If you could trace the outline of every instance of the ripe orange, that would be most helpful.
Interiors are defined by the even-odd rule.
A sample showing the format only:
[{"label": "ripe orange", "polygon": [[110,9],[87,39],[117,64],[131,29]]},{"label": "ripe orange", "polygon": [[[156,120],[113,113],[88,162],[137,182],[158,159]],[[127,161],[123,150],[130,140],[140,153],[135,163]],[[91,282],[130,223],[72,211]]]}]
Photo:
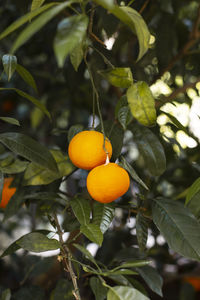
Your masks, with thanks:
[{"label": "ripe orange", "polygon": [[103,203],[107,203],[111,202],[115,200],[127,192],[130,184],[130,179],[127,171],[115,163],[110,163],[102,165],[97,167],[90,171],[87,178],[87,188],[89,193],[93,199],[99,202]]},{"label": "ripe orange", "polygon": [[16,188],[12,187],[12,188],[9,187],[13,180],[13,178],[11,177],[7,178],[5,178],[4,181],[3,189],[2,194],[2,198],[0,202],[0,208],[5,208],[7,205],[10,199],[14,194],[16,192]]},{"label": "ripe orange", "polygon": [[200,277],[198,276],[185,276],[184,279],[184,281],[189,283],[193,286],[196,291],[200,291]]},{"label": "ripe orange", "polygon": [[[104,137],[102,133],[93,130],[91,131],[84,131],[80,132],[73,137],[69,144],[68,153],[69,157],[74,165],[80,168],[84,169],[89,170],[97,166],[105,163],[106,159],[106,153],[103,147],[104,139]],[[110,159],[112,155],[112,146],[109,140],[107,138],[105,142],[105,147],[109,155]]]}]

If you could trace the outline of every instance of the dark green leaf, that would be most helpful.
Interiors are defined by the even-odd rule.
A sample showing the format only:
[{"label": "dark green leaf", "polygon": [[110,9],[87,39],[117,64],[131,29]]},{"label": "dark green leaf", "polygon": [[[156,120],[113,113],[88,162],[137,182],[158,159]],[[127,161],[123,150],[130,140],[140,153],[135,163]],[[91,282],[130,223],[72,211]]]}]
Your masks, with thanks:
[{"label": "dark green leaf", "polygon": [[45,168],[41,166],[39,166],[35,163],[30,163],[26,170],[25,174],[24,175],[24,185],[45,185],[50,183],[64,176],[67,176],[72,173],[75,169],[74,165],[72,164],[67,155],[65,155],[59,150],[50,150],[50,152],[57,163],[58,171],[57,173],[53,173]]},{"label": "dark green leaf", "polygon": [[38,100],[32,96],[18,89],[14,88],[0,88],[0,90],[12,90],[16,92],[17,94],[30,101],[35,105],[44,113],[51,119],[50,113],[48,111],[44,105]]},{"label": "dark green leaf", "polygon": [[70,200],[70,204],[74,213],[76,217],[80,223],[80,224],[84,225],[89,224],[90,220],[90,210],[91,212],[90,204],[88,200],[77,196],[77,197],[74,198]]},{"label": "dark green leaf", "polygon": [[4,38],[11,33],[20,27],[27,22],[31,21],[29,20],[40,14],[44,11],[53,6],[57,5],[58,3],[53,2],[55,3],[50,3],[31,12],[30,12],[18,19],[5,29],[0,35],[0,40]]},{"label": "dark green leaf", "polygon": [[95,295],[95,300],[104,300],[106,298],[107,292],[107,288],[103,286],[99,278],[94,276],[90,278],[90,286],[94,295]]},{"label": "dark green leaf", "polygon": [[74,48],[80,44],[85,36],[88,24],[88,17],[85,15],[76,15],[66,18],[59,23],[56,36],[54,42],[54,49],[58,64],[59,67],[63,67],[66,58],[69,53],[71,53]]},{"label": "dark green leaf", "polygon": [[141,212],[138,212],[136,219],[136,229],[137,239],[140,250],[140,251],[144,251],[145,249],[148,236],[148,222],[146,218],[145,218]]},{"label": "dark green leaf", "polygon": [[174,116],[169,113],[166,112],[162,110],[160,111],[167,116],[174,124],[176,127],[183,131],[187,134],[189,135],[187,128],[180,123]]},{"label": "dark green leaf", "polygon": [[97,203],[99,202],[95,202],[93,205],[93,218],[92,223],[97,225],[101,227],[100,228],[103,234],[106,232],[110,225],[114,217],[115,211],[115,210],[112,206],[112,205]]},{"label": "dark green leaf", "polygon": [[57,282],[56,287],[53,291],[51,295],[50,300],[74,300],[74,296],[72,292],[73,291],[73,287],[72,283],[67,280],[63,278]]},{"label": "dark green leaf", "polygon": [[[70,6],[73,1],[66,1],[68,2],[61,3],[50,9],[49,10],[38,17],[33,21],[19,34],[12,47],[10,52],[12,53],[12,54],[16,52],[16,50],[20,47],[26,42],[38,31],[48,22],[63,10],[65,7]],[[36,12],[40,9],[36,10],[35,9],[32,13]],[[31,14],[29,14],[29,21],[31,18]],[[45,7],[44,5],[41,9]]]},{"label": "dark green leaf", "polygon": [[83,130],[83,125],[74,125],[72,126],[71,126],[68,132],[68,142],[72,141],[71,140],[75,135]]},{"label": "dark green leaf", "polygon": [[58,169],[57,170],[57,165],[53,157],[47,148],[37,142],[31,138],[23,134],[19,133],[15,133],[7,132],[9,133],[0,134],[0,142],[2,143],[12,151],[17,154],[31,161],[48,169],[53,172],[57,173]]},{"label": "dark green leaf", "polygon": [[86,258],[90,260],[97,268],[99,268],[98,264],[97,264],[95,259],[94,258],[88,250],[82,246],[78,244],[73,244],[73,246],[75,246],[78,250],[82,252]]},{"label": "dark green leaf", "polygon": [[70,54],[70,60],[76,72],[77,71],[78,71],[79,66],[81,63],[84,56],[84,54],[82,42],[76,46],[75,47],[71,53]]},{"label": "dark green leaf", "polygon": [[17,244],[22,248],[28,251],[39,253],[37,252],[43,252],[51,250],[55,250],[59,248],[60,248],[60,243],[56,240],[47,238],[44,234],[35,232],[33,232],[24,236],[17,241]]},{"label": "dark green leaf", "polygon": [[128,300],[132,299],[137,300],[149,300],[149,298],[134,288],[123,286],[113,286],[115,287],[110,287],[110,288],[107,295],[107,300]]},{"label": "dark green leaf", "polygon": [[0,164],[0,169],[3,173],[8,174],[15,174],[23,172],[27,167],[28,163],[27,161],[23,161],[18,159],[15,159],[15,160],[5,166],[1,166]]},{"label": "dark green leaf", "polygon": [[46,1],[44,0],[32,0],[31,8],[31,12],[32,11],[42,6],[42,4]]},{"label": "dark green leaf", "polygon": [[130,108],[128,106],[124,106],[120,108],[118,112],[118,119],[124,130],[126,130],[127,125],[129,124],[132,119],[131,117]]},{"label": "dark green leaf", "polygon": [[18,120],[14,118],[6,117],[0,117],[0,121],[1,120],[10,124],[20,126],[20,124]]},{"label": "dark green leaf", "polygon": [[129,269],[120,269],[113,271],[112,269],[111,272],[110,271],[109,276],[110,274],[117,275],[137,275],[138,273]]},{"label": "dark green leaf", "polygon": [[7,289],[3,291],[1,295],[0,300],[10,300],[11,298],[11,293],[10,289]]},{"label": "dark green leaf", "polygon": [[129,260],[129,261],[124,263],[113,269],[113,271],[116,270],[127,268],[133,268],[140,267],[148,265],[151,261],[147,260],[132,260],[134,261]]},{"label": "dark green leaf", "polygon": [[36,83],[33,77],[29,71],[25,68],[19,64],[17,64],[16,69],[17,72],[25,82],[29,85],[37,92],[37,88]]},{"label": "dark green leaf", "polygon": [[[22,237],[21,238],[12,243],[3,253],[0,257],[4,257],[11,254],[15,252],[19,249],[21,248],[18,243],[18,242]],[[36,232],[41,233],[47,235],[49,234],[49,231],[47,230],[37,230],[33,232]],[[23,236],[23,237],[30,234],[30,233],[27,234]]]},{"label": "dark green leaf", "polygon": [[13,196],[10,199],[5,209],[3,222],[9,218],[17,214],[19,210],[24,202],[23,194],[24,194],[22,190],[17,190]]},{"label": "dark green leaf", "polygon": [[66,232],[71,232],[80,228],[80,224],[75,216],[69,213],[67,213],[66,217],[65,215],[64,221],[62,225],[63,230]]},{"label": "dark green leaf", "polygon": [[134,180],[136,181],[147,190],[149,190],[145,183],[140,179],[136,172],[132,167],[126,160],[122,155],[120,158],[121,160],[120,165],[129,172],[130,175],[133,179]]},{"label": "dark green leaf", "polygon": [[140,274],[147,284],[152,290],[153,291],[162,297],[162,289],[163,281],[162,277],[158,274],[157,270],[150,266],[143,266],[145,267],[137,268],[136,269],[138,272]]},{"label": "dark green leaf", "polygon": [[198,178],[186,192],[186,199],[185,203],[187,206],[198,220],[200,220],[200,178]]},{"label": "dark green leaf", "polygon": [[2,57],[2,61],[5,73],[6,73],[8,77],[8,81],[10,80],[12,76],[15,71],[17,64],[17,57],[13,55],[7,54]]},{"label": "dark green leaf", "polygon": [[177,201],[166,199],[159,199],[154,199],[152,208],[153,220],[156,225],[164,237],[171,248],[175,251],[188,258],[193,259],[200,260],[200,225],[197,220],[182,204]]},{"label": "dark green leaf", "polygon": [[88,224],[84,225],[81,225],[80,229],[83,234],[90,240],[95,243],[101,246],[101,245],[103,241],[103,235],[99,227],[100,226],[98,226],[94,224]]},{"label": "dark green leaf", "polygon": [[110,82],[110,84],[114,86],[123,88],[127,88],[133,84],[133,80],[132,73],[130,68],[113,68],[111,69],[110,69],[98,71],[99,74]]},{"label": "dark green leaf", "polygon": [[134,136],[134,141],[137,145],[139,149],[141,155],[142,155],[145,162],[145,166],[152,175],[157,176],[161,175],[165,170],[166,168],[166,160],[165,153],[163,147],[157,137],[147,128],[135,125],[130,127],[130,129],[132,132]]},{"label": "dark green leaf", "polygon": [[155,124],[156,120],[155,100],[154,99],[150,90],[146,82],[139,81],[128,88],[127,93],[127,98],[130,108],[132,115],[143,125],[147,126],[151,126]]}]

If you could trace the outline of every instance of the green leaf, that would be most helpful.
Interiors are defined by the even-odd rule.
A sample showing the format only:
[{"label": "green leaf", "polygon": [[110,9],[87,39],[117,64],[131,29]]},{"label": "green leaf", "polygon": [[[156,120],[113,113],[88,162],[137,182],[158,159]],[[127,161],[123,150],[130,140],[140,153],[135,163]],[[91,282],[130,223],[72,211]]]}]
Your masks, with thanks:
[{"label": "green leaf", "polygon": [[[22,237],[20,238],[14,242],[4,251],[0,257],[2,258],[15,252],[21,248],[18,243]],[[48,235],[50,231],[46,230],[37,230],[33,232],[42,233],[44,235]],[[29,233],[23,236],[24,238],[25,236],[31,234]]]},{"label": "green leaf", "polygon": [[[65,8],[68,6],[69,6],[75,1],[69,1],[59,4],[45,12],[34,20],[19,34],[12,47],[10,51],[12,54],[16,52],[16,50],[20,47],[26,42],[38,31],[48,22],[58,14]],[[32,18],[32,15],[30,13],[28,21]],[[37,12],[40,8],[37,10],[35,10],[31,13]],[[44,5],[41,9],[45,7]],[[55,5],[55,4],[56,3],[52,4]]]},{"label": "green leaf", "polygon": [[166,112],[162,110],[159,110],[168,117],[176,127],[183,131],[187,134],[190,135],[186,127],[181,124],[177,119],[178,118],[176,118],[172,115],[171,114]]},{"label": "green leaf", "polygon": [[29,71],[25,68],[19,64],[17,64],[16,69],[17,72],[24,81],[29,85],[37,92],[37,88],[36,83],[33,77]]},{"label": "green leaf", "polygon": [[145,267],[137,268],[136,269],[138,272],[142,277],[150,288],[153,291],[162,297],[162,290],[163,280],[162,278],[157,271],[157,270],[150,266],[143,266]]},{"label": "green leaf", "polygon": [[133,125],[129,127],[133,134],[134,141],[138,147],[140,153],[143,157],[145,164],[145,168],[154,176],[158,176],[162,174],[165,171],[166,167],[166,159],[164,150],[162,145],[158,139],[152,132],[152,131],[147,128],[141,126]]},{"label": "green leaf", "polygon": [[68,142],[72,141],[71,140],[75,135],[83,130],[83,125],[81,125],[77,124],[79,125],[74,125],[69,128],[68,135]]},{"label": "green leaf", "polygon": [[143,125],[146,126],[151,126],[155,124],[156,120],[156,118],[155,101],[153,97],[150,89],[146,82],[139,81],[128,88],[127,93],[127,98],[132,115]]},{"label": "green leaf", "polygon": [[146,24],[144,20],[140,14],[137,11],[130,7],[126,6],[118,6],[113,4],[115,3],[111,0],[108,1],[104,0],[95,0],[95,2],[102,6],[106,9],[113,14],[124,23],[129,26],[132,31],[136,34],[139,42],[139,52],[137,60],[141,59],[148,49],[149,47],[150,33]]},{"label": "green leaf", "polygon": [[195,181],[189,189],[187,193],[186,198],[185,204],[187,205],[190,201],[198,201],[198,200],[200,197],[200,177],[196,180]]},{"label": "green leaf", "polygon": [[51,239],[47,238],[44,234],[36,232],[32,232],[24,236],[17,241],[17,244],[22,248],[28,251],[39,253],[39,252],[43,252],[51,250],[55,250],[59,248],[60,248],[60,243],[55,239]]},{"label": "green leaf", "polygon": [[145,266],[149,264],[150,263],[152,262],[148,260],[132,260],[134,261],[129,260],[129,261],[124,263],[113,269],[113,271],[116,270],[127,268],[133,268]]},{"label": "green leaf", "polygon": [[127,170],[132,178],[132,179],[136,181],[147,190],[149,190],[145,183],[143,182],[137,174],[135,170],[132,167],[126,160],[123,156],[120,156],[120,160],[121,160],[120,164],[123,168]]},{"label": "green leaf", "polygon": [[77,71],[78,71],[79,66],[81,63],[84,56],[83,45],[82,47],[82,42],[75,46],[75,47],[71,53],[70,54],[70,60],[76,72]]},{"label": "green leaf", "polygon": [[17,190],[13,196],[10,199],[5,209],[4,213],[4,217],[3,222],[4,222],[9,218],[17,214],[19,210],[24,202],[24,197],[23,199],[24,192],[22,190],[18,190],[17,188]]},{"label": "green leaf", "polygon": [[153,200],[152,213],[154,222],[164,237],[171,248],[175,251],[188,258],[193,259],[200,260],[200,225],[197,220],[182,204],[177,201],[166,199],[161,198]]},{"label": "green leaf", "polygon": [[92,223],[97,225],[100,227],[101,231],[104,234],[106,232],[110,225],[114,217],[115,211],[115,210],[112,206],[112,205],[97,203],[99,202],[95,202],[94,204],[93,202],[93,216]]},{"label": "green leaf", "polygon": [[76,217],[80,223],[80,224],[84,225],[89,224],[90,220],[90,212],[91,210],[90,205],[88,200],[78,196],[70,200],[70,204],[74,213]]},{"label": "green leaf", "polygon": [[53,173],[42,166],[38,166],[38,164],[34,163],[30,163],[26,170],[25,174],[24,175],[24,185],[45,185],[50,183],[64,176],[67,176],[72,173],[75,169],[74,165],[72,164],[67,155],[65,155],[59,150],[50,150],[50,152],[56,163],[58,168],[58,172],[57,173]]},{"label": "green leaf", "polygon": [[73,214],[67,213],[67,215],[65,215],[64,221],[62,225],[63,230],[66,232],[71,232],[80,228],[80,224],[77,219]]},{"label": "green leaf", "polygon": [[136,217],[136,229],[137,239],[140,251],[144,251],[145,249],[148,236],[148,222],[146,218],[145,218],[141,212],[138,212],[137,216]]},{"label": "green leaf", "polygon": [[4,38],[11,33],[16,30],[20,27],[27,22],[28,22],[33,18],[40,14],[49,8],[53,6],[57,5],[59,4],[54,2],[43,6],[31,12],[30,12],[18,19],[5,29],[0,35],[0,40]]},{"label": "green leaf", "polygon": [[10,289],[7,289],[3,291],[1,295],[0,300],[10,300],[11,298],[11,293]]},{"label": "green leaf", "polygon": [[129,68],[110,68],[112,69],[103,70],[99,70],[98,73],[103,77],[109,81],[112,85],[117,87],[126,88],[130,87],[133,83],[133,79],[131,69]]},{"label": "green leaf", "polygon": [[107,300],[128,300],[132,299],[137,300],[150,300],[150,299],[134,288],[130,287],[122,286],[113,286],[115,287],[110,288],[107,295]]},{"label": "green leaf", "polygon": [[48,169],[53,172],[57,173],[58,169],[57,170],[57,165],[53,157],[49,151],[46,147],[40,144],[31,138],[23,134],[19,133],[16,133],[8,132],[6,133],[0,134],[0,142],[2,143],[8,148],[15,153],[31,161],[36,163],[36,164]]},{"label": "green leaf", "polygon": [[13,55],[7,54],[5,55],[3,55],[2,60],[3,65],[4,69],[5,72],[8,77],[8,81],[10,80],[12,76],[15,71],[17,64],[17,57]]},{"label": "green leaf", "polygon": [[101,246],[101,245],[103,241],[103,235],[99,227],[100,226],[98,226],[94,224],[84,224],[86,225],[81,225],[80,230],[89,240]]},{"label": "green leaf", "polygon": [[85,15],[76,15],[63,19],[58,25],[57,33],[54,42],[54,49],[58,64],[59,67],[63,67],[65,60],[67,56],[76,46],[80,44],[85,36],[88,24],[88,17]]},{"label": "green leaf", "polygon": [[75,299],[73,293],[73,287],[72,283],[67,280],[63,278],[62,278],[57,282],[56,287],[51,294],[50,300],[73,300]]},{"label": "green leaf", "polygon": [[110,274],[117,275],[137,275],[138,273],[129,269],[120,269],[113,271],[114,270],[110,270],[109,276]]},{"label": "green leaf", "polygon": [[72,245],[80,251],[80,252],[84,254],[86,258],[92,262],[98,269],[99,267],[96,261],[89,251],[85,248],[82,246],[78,244],[74,244]]},{"label": "green leaf", "polygon": [[15,174],[23,172],[27,167],[28,163],[27,161],[23,161],[18,159],[15,159],[15,160],[5,166],[2,166],[0,163],[0,169],[3,173],[8,174]]},{"label": "green leaf", "polygon": [[94,295],[95,295],[95,300],[104,300],[106,298],[107,292],[107,288],[104,286],[102,284],[99,278],[94,276],[92,277],[91,277],[89,282],[90,284],[90,286]]},{"label": "green leaf", "polygon": [[119,109],[117,119],[118,117],[118,119],[124,130],[126,130],[127,125],[129,124],[129,120],[131,120],[130,115],[130,108],[127,106],[123,106],[123,107]]},{"label": "green leaf", "polygon": [[43,112],[51,119],[50,113],[48,111],[44,105],[38,100],[32,96],[16,88],[0,88],[0,92],[2,90],[12,90],[16,92],[17,94],[30,101],[35,105]]},{"label": "green leaf", "polygon": [[1,120],[8,123],[13,125],[20,126],[20,124],[18,120],[14,118],[6,117],[0,117],[0,121]]},{"label": "green leaf", "polygon": [[42,6],[42,4],[46,1],[44,0],[32,0],[31,8],[31,12],[32,11]]}]

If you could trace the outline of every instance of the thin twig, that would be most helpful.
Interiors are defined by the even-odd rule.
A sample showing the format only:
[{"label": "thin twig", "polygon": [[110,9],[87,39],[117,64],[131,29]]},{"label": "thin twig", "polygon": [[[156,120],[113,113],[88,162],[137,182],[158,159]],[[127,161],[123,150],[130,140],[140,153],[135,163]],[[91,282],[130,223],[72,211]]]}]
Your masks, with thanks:
[{"label": "thin twig", "polygon": [[68,248],[64,242],[63,237],[63,232],[59,223],[56,213],[54,213],[54,219],[57,229],[58,234],[59,236],[59,240],[62,246],[61,248],[61,252],[63,257],[63,259],[66,269],[70,274],[70,276],[72,280],[74,288],[73,294],[76,300],[81,300],[81,299],[77,282],[77,278],[73,270],[71,259],[71,254]]},{"label": "thin twig", "polygon": [[141,15],[147,6],[150,0],[146,0],[140,10],[139,12]]}]

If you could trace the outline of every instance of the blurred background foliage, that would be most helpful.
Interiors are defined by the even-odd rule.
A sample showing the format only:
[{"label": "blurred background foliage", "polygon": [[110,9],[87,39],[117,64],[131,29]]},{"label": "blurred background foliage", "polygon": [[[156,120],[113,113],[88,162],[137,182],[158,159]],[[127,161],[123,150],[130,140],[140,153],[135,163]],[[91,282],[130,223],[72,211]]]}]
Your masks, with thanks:
[{"label": "blurred background foliage", "polygon": [[[113,138],[114,143],[119,149],[141,178],[150,189],[149,197],[166,197],[184,202],[187,190],[199,176],[200,168],[200,153],[199,149],[200,127],[199,115],[200,111],[200,16],[199,1],[177,0],[136,0],[134,1],[122,1],[141,13],[151,33],[151,47],[140,61],[136,62],[138,51],[138,42],[127,26],[98,6],[95,11],[93,25],[93,33],[90,37],[91,43],[97,50],[91,48],[88,55],[88,62],[92,70],[100,98],[100,103],[105,126],[109,130],[114,123]],[[43,28],[18,50],[16,55],[19,63],[30,71],[36,81],[38,92],[26,85],[16,71],[9,82],[5,74],[1,77],[0,87],[16,87],[41,100],[52,115],[52,122],[37,108],[13,91],[0,91],[0,116],[18,119],[22,126],[18,127],[0,120],[0,133],[11,131],[20,132],[32,137],[50,148],[59,149],[66,155],[68,143],[67,135],[70,127],[79,124],[86,128],[91,125],[92,111],[92,88],[87,69],[83,60],[76,72],[68,58],[63,68],[58,68],[52,46],[58,22],[63,18],[74,14],[73,10],[63,11]],[[157,114],[157,125],[151,128],[164,147],[168,169],[159,177],[153,177],[149,172],[133,138],[130,128],[123,130],[115,114],[116,105],[124,93],[124,89],[112,86],[97,71],[107,68],[100,51],[115,67],[131,67],[135,83],[141,80],[147,82],[156,100]],[[13,292],[12,299],[51,299],[62,299],[62,291],[66,289],[66,281],[62,270],[54,255],[46,258],[29,254],[22,250],[0,260],[0,292],[9,287]],[[200,299],[200,268],[198,262],[184,258],[171,250],[151,220],[147,218],[148,226],[147,254],[163,278],[163,299],[177,300]],[[137,245],[135,212],[126,209],[126,204],[136,202],[139,188],[137,183],[131,182],[131,188],[122,200],[117,202],[116,216],[111,229],[107,231],[101,250],[88,240],[84,240],[85,246],[96,254],[96,258],[103,263],[108,264],[113,260],[123,258],[123,249],[128,250],[124,255],[138,257],[138,253],[132,253],[132,245]],[[18,214],[5,222],[0,222],[1,237],[0,249],[1,253],[14,240],[31,230],[49,228],[47,216],[48,212],[48,201],[30,200],[28,195],[41,192],[54,192],[60,186],[61,178],[48,185],[20,187],[22,176],[20,171],[15,178],[27,200],[26,205],[19,209]],[[0,25],[1,31],[29,10],[31,1],[23,0],[4,0],[0,7]],[[71,197],[77,193],[87,194],[85,186],[86,171],[79,170],[69,177],[67,183],[67,192]],[[0,41],[0,56],[7,54],[20,30]],[[141,278],[137,277],[132,283],[141,291],[145,288],[151,299],[160,299]],[[94,299],[92,292],[87,289],[89,278],[79,278],[85,299]],[[70,221],[64,220],[63,226],[67,232],[77,228],[77,222],[69,214]],[[12,154],[0,146],[0,163]],[[57,198],[57,205],[63,206],[63,199]],[[132,121],[131,126],[135,125],[137,121]],[[0,214],[1,221],[4,213]],[[25,166],[21,166],[23,172]],[[96,121],[98,126],[98,115]]]}]

